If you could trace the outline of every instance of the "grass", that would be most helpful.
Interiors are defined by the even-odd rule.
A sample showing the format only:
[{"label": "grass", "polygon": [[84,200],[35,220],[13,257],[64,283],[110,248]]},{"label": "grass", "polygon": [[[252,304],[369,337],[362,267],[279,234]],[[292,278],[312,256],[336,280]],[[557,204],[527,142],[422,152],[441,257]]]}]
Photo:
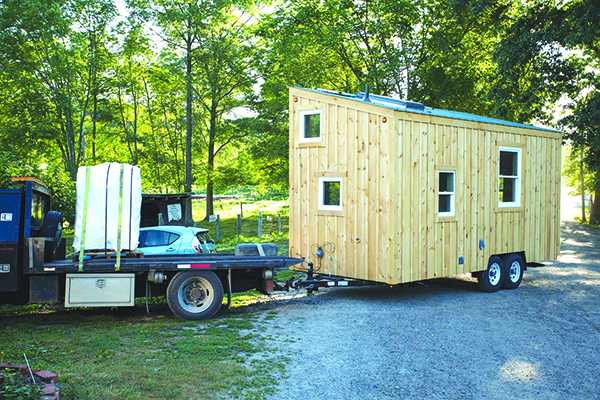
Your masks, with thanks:
[{"label": "grass", "polygon": [[[249,203],[238,200],[224,199],[215,201],[214,207],[215,213],[220,215],[221,236],[217,243],[217,252],[232,252],[236,245],[242,243],[264,243],[268,242],[277,244],[279,248],[279,254],[288,254],[289,226],[289,209],[287,200],[266,200]],[[205,201],[194,200],[193,205],[193,210],[192,214],[199,227],[210,229],[210,233],[213,239],[217,240],[217,224],[203,220],[206,213]],[[240,212],[240,202],[242,202],[242,233],[238,237],[237,222],[237,216]],[[260,211],[263,218],[262,237],[258,238],[258,221]],[[281,215],[281,234],[278,230],[278,215]]]},{"label": "grass", "polygon": [[[145,314],[143,302],[138,300],[134,308],[110,309],[67,309],[46,305],[32,305],[22,306],[0,305],[0,362],[24,363],[24,352],[33,368],[50,370],[58,374],[62,399],[262,399],[276,391],[278,377],[283,376],[288,359],[273,345],[273,341],[261,336],[273,315],[248,312],[246,306],[257,303],[263,297],[255,291],[234,295],[231,311],[218,314],[215,319],[200,322],[182,321],[171,315],[164,298],[152,299],[151,315]],[[287,201],[261,201],[243,205],[242,235],[237,236],[237,215],[239,211],[239,201],[223,200],[215,202],[215,212],[221,215],[221,240],[216,243],[219,252],[231,252],[237,243],[260,242],[274,242],[279,246],[280,254],[287,254],[289,225]],[[216,223],[204,222],[205,202],[194,201],[193,215],[199,226],[209,228],[212,236],[216,239]],[[258,213],[263,212],[263,237],[257,238]],[[277,231],[277,214],[281,214],[282,232]],[[72,244],[72,230],[64,234]]]},{"label": "grass", "polygon": [[591,228],[598,229],[600,229],[600,226],[598,225],[590,224],[590,223],[586,221],[587,222],[582,222],[582,221],[581,217],[575,216],[574,218],[576,222],[578,222],[582,224]]},{"label": "grass", "polygon": [[278,377],[285,371],[286,357],[274,358],[278,353],[260,333],[268,321],[263,314],[248,313],[242,306],[256,301],[256,295],[249,293],[234,298],[232,311],[209,321],[181,321],[171,315],[165,302],[155,302],[151,309],[152,315],[146,315],[142,306],[117,310],[103,309],[79,309],[53,310],[47,306],[33,305],[22,307],[0,306],[0,362],[24,363],[24,352],[33,368],[50,370],[58,374],[62,399],[216,399],[224,398],[247,399],[261,399],[275,391]]}]

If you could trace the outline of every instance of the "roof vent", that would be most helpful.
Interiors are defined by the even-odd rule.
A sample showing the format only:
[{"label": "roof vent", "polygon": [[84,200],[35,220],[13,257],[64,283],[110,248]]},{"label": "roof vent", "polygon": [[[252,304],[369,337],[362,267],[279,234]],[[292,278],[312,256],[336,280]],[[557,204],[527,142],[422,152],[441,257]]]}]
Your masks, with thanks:
[{"label": "roof vent", "polygon": [[365,90],[364,96],[362,97],[363,101],[367,102],[371,102],[371,100],[369,98],[369,92],[370,88],[369,85],[366,85]]}]

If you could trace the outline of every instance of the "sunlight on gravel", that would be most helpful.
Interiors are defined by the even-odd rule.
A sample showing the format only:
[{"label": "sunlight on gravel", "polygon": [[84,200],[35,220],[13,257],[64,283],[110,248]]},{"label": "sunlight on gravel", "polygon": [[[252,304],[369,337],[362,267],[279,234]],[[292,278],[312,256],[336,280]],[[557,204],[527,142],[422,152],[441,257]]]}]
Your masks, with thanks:
[{"label": "sunlight on gravel", "polygon": [[541,376],[539,363],[534,364],[519,360],[513,359],[504,364],[500,371],[501,377],[505,380],[520,382],[530,382],[539,381]]}]

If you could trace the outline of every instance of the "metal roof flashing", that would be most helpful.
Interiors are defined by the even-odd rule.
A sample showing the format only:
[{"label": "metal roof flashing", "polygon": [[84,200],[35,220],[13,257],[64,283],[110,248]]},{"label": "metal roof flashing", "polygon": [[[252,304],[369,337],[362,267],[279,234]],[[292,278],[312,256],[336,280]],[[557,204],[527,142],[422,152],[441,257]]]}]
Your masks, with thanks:
[{"label": "metal roof flashing", "polygon": [[352,94],[319,88],[309,89],[297,86],[289,86],[291,87],[347,99],[383,107],[394,110],[403,111],[421,114],[462,120],[508,126],[531,129],[562,134],[562,132],[549,128],[507,121],[499,119],[461,112],[438,109],[426,106],[420,103],[392,98],[363,92],[356,94]]}]

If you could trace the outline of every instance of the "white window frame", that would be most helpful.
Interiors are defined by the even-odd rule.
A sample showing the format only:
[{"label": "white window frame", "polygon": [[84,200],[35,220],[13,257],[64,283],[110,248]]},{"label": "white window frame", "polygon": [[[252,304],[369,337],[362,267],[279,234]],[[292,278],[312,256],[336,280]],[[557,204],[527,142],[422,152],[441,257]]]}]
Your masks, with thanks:
[{"label": "white window frame", "polygon": [[[456,171],[448,170],[438,170],[438,186],[437,184],[438,192],[438,217],[451,217],[455,216],[455,203],[456,181]],[[448,173],[452,174],[452,183],[453,191],[443,192],[439,191],[439,186],[441,173]],[[446,212],[440,212],[439,209],[440,199],[441,195],[450,195],[450,211]]]},{"label": "white window frame", "polygon": [[[302,143],[320,142],[322,136],[323,118],[323,114],[321,109],[313,109],[309,110],[304,110],[299,112],[299,116],[300,120],[299,127],[300,131],[299,142]],[[319,137],[313,138],[309,138],[305,137],[305,116],[309,115],[320,115]]]},{"label": "white window frame", "polygon": [[[343,207],[343,183],[341,177],[318,177],[318,209],[328,211],[342,211]],[[340,205],[328,205],[324,204],[324,184],[327,182],[338,182],[340,185]]]},{"label": "white window frame", "polygon": [[[521,203],[521,191],[522,169],[521,167],[522,149],[518,147],[499,146],[498,159],[498,179],[497,183],[498,193],[498,206],[502,208],[511,207],[520,207]],[[517,168],[516,175],[500,175],[500,156],[501,152],[511,152],[517,154]],[[515,188],[514,197],[515,201],[511,202],[502,202],[499,197],[500,193],[500,180],[503,178],[515,178]]]}]

